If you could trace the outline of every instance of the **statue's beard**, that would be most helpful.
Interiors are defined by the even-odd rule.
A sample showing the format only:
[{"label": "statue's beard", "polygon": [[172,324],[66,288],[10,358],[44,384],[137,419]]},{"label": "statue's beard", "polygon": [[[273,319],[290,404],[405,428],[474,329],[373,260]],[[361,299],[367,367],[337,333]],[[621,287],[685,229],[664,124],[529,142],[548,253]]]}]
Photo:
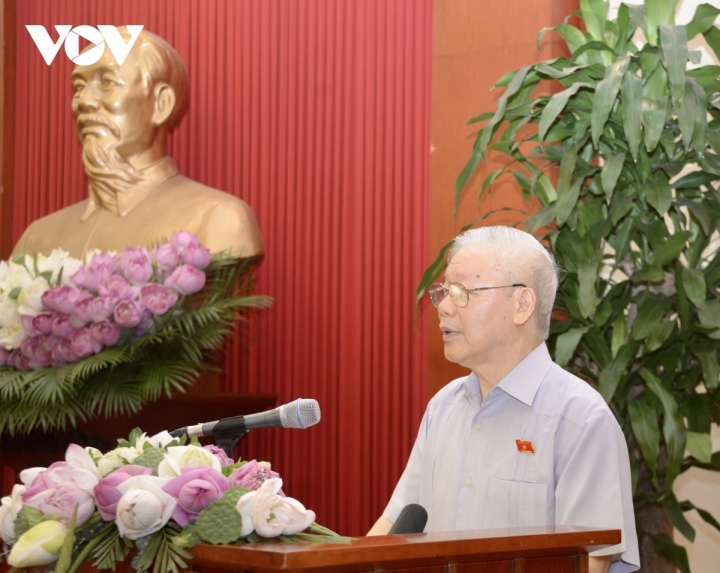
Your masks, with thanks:
[{"label": "statue's beard", "polygon": [[[117,205],[117,193],[129,190],[144,179],[142,175],[130,165],[128,161],[118,153],[117,149],[118,142],[107,144],[100,143],[97,138],[92,135],[86,135],[83,141],[83,160],[85,171],[88,177],[92,194],[95,200],[105,208],[111,208]],[[117,128],[113,128],[113,134],[118,137]]]}]

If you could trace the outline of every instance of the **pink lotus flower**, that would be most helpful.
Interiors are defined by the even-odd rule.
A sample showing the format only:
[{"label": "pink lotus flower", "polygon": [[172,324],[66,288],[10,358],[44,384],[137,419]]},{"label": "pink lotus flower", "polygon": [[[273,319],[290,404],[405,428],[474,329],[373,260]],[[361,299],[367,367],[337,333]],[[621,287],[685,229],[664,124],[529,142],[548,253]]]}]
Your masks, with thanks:
[{"label": "pink lotus flower", "polygon": [[122,494],[117,488],[118,485],[124,482],[131,477],[139,475],[152,475],[152,468],[129,464],[109,474],[98,483],[94,488],[95,502],[98,510],[103,520],[108,521],[112,521],[116,518],[117,506]]},{"label": "pink lotus flower", "polygon": [[200,291],[205,286],[206,274],[190,265],[183,265],[174,270],[164,281],[165,286],[171,288],[184,295],[192,294]]},{"label": "pink lotus flower", "polygon": [[76,303],[81,295],[81,291],[76,287],[72,285],[63,285],[47,290],[41,297],[41,302],[46,309],[66,315],[70,315],[74,309]]},{"label": "pink lotus flower", "polygon": [[119,256],[117,260],[117,267],[123,274],[130,283],[138,285],[147,283],[153,275],[152,261],[148,250],[142,247],[127,247]]},{"label": "pink lotus flower", "polygon": [[90,263],[81,267],[71,278],[72,282],[77,286],[93,293],[97,293],[100,285],[106,281],[112,276],[114,263],[114,258],[109,253],[95,254]]},{"label": "pink lotus flower", "polygon": [[171,238],[170,243],[174,246],[180,251],[189,246],[195,246],[200,244],[196,236],[191,233],[184,231],[180,231],[172,234]]},{"label": "pink lotus flower", "polygon": [[109,319],[113,314],[115,306],[115,302],[110,297],[102,296],[98,296],[89,301],[85,306],[92,322],[101,322]]},{"label": "pink lotus flower", "polygon": [[52,313],[44,312],[36,315],[31,319],[33,333],[42,334],[48,334],[52,333],[52,325],[55,317]]},{"label": "pink lotus flower", "polygon": [[93,321],[89,308],[90,303],[95,299],[92,294],[88,292],[84,292],[76,302],[72,313],[70,316],[70,323],[76,328],[80,328]]},{"label": "pink lotus flower", "polygon": [[121,332],[119,327],[114,323],[107,321],[95,323],[90,327],[90,333],[94,340],[95,340],[104,346],[113,346],[118,343],[121,337]]},{"label": "pink lotus flower", "polygon": [[227,456],[227,455],[223,449],[213,444],[208,444],[203,446],[203,449],[207,450],[217,457],[220,462],[220,465],[223,467],[234,464],[234,460]]},{"label": "pink lotus flower", "polygon": [[143,309],[135,300],[123,300],[118,303],[115,308],[113,314],[114,319],[118,326],[122,328],[133,328],[140,324],[143,317]]},{"label": "pink lotus flower", "polygon": [[245,487],[252,490],[256,490],[267,480],[271,478],[278,478],[279,474],[271,469],[269,464],[260,464],[255,460],[251,460],[243,465],[234,469],[229,478],[233,486],[238,486]]},{"label": "pink lotus flower", "polygon": [[178,293],[163,285],[155,283],[151,283],[141,287],[140,292],[140,300],[146,309],[156,316],[161,316],[168,312],[175,304],[179,297]]},{"label": "pink lotus flower", "polygon": [[117,275],[113,275],[101,284],[100,285],[98,291],[100,295],[109,299],[115,304],[119,301],[133,298],[135,294],[133,287],[124,277]]},{"label": "pink lotus flower", "polygon": [[155,253],[155,260],[158,268],[166,272],[171,272],[177,267],[180,261],[180,254],[177,248],[172,243],[164,243],[158,247]]},{"label": "pink lotus flower", "polygon": [[52,334],[60,338],[68,338],[75,327],[71,321],[71,317],[64,315],[55,315],[54,319],[52,323]]},{"label": "pink lotus flower", "polygon": [[177,504],[173,513],[172,518],[181,526],[188,525],[191,520],[196,518],[199,513],[211,502],[220,499],[222,495],[230,486],[230,481],[220,472],[212,468],[204,467],[186,467],[178,477],[171,479],[162,489],[177,499]]},{"label": "pink lotus flower", "polygon": [[183,263],[188,264],[199,270],[203,270],[209,265],[211,258],[211,254],[208,249],[200,245],[189,245],[182,251],[181,256]]},{"label": "pink lotus flower", "polygon": [[82,329],[76,329],[70,336],[69,341],[71,350],[79,359],[87,357],[97,353],[102,349],[102,345],[95,339],[93,337],[89,328],[84,328]]}]

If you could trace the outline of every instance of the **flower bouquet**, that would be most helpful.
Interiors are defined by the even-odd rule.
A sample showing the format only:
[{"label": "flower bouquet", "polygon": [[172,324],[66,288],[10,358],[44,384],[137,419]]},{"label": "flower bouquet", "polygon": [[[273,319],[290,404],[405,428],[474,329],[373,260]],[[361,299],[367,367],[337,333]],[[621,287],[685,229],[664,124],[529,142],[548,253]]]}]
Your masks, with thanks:
[{"label": "flower bouquet", "polygon": [[188,550],[198,543],[225,544],[267,541],[319,542],[346,542],[351,541],[315,523],[315,514],[298,501],[283,495],[281,478],[267,463],[254,460],[234,462],[217,446],[202,446],[195,440],[189,445],[165,432],[149,437],[136,428],[127,440],[118,440],[119,447],[106,453],[72,444],[67,449],[65,461],[53,463],[50,467],[25,469],[20,474],[21,484],[16,484],[10,496],[2,498],[0,506],[0,535],[9,565],[16,568],[46,566],[55,573],[73,573],[85,562],[98,569],[115,569],[117,564],[128,559],[136,570],[157,573],[175,572],[186,567],[192,555]]},{"label": "flower bouquet", "polygon": [[120,253],[96,252],[88,254],[85,261],[75,260],[62,251],[54,251],[49,257],[20,255],[0,266],[0,433],[27,433],[40,426],[43,430],[62,429],[79,419],[137,413],[145,403],[192,384],[211,360],[214,352],[247,309],[269,307],[269,297],[251,295],[254,261],[210,254],[190,232],[174,233],[170,241],[147,248],[130,246]]}]

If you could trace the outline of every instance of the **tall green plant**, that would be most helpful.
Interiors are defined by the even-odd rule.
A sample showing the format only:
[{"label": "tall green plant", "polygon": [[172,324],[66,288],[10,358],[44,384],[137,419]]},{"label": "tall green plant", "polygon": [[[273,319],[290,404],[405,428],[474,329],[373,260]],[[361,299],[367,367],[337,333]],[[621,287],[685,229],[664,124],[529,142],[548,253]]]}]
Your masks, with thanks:
[{"label": "tall green plant", "polygon": [[[495,84],[504,89],[495,111],[470,120],[484,123],[477,136],[470,159],[456,182],[456,205],[469,178],[490,149],[508,157],[508,163],[485,178],[481,193],[485,193],[499,177],[512,177],[528,199],[534,196],[542,207],[525,221],[525,229],[548,240],[564,272],[557,303],[562,318],[553,322],[550,344],[556,361],[594,385],[611,406],[623,428],[630,448],[637,521],[646,565],[658,555],[688,573],[687,553],[664,531],[652,530],[652,515],[660,510],[665,525],[672,524],[691,541],[696,534],[683,513],[696,508],[704,520],[720,529],[712,515],[687,501],[677,501],[671,486],[681,472],[693,466],[720,471],[720,453],[711,454],[710,424],[720,422],[719,362],[720,320],[720,265],[718,228],[720,207],[720,66],[710,65],[688,70],[688,62],[698,62],[686,43],[700,33],[720,58],[720,32],[713,23],[720,10],[701,4],[689,25],[674,25],[675,0],[647,0],[644,5],[621,5],[616,20],[608,19],[606,1],[580,0],[579,27],[566,22],[551,28],[565,40],[570,55],[512,71]],[[419,285],[419,296],[444,267],[444,248]],[[632,40],[638,30],[647,40],[640,48]]]}]

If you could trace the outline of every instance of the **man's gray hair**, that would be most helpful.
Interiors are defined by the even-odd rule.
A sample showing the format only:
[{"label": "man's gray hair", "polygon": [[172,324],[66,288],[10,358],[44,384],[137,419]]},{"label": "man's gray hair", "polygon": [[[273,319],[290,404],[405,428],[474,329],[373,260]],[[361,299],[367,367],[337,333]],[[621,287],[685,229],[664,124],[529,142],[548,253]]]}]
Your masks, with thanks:
[{"label": "man's gray hair", "polygon": [[[534,237],[530,234],[512,227],[500,226],[489,226],[469,230],[455,238],[448,256],[448,263],[460,249],[475,246],[492,246],[506,268],[509,282],[524,282],[535,291],[537,296],[536,323],[544,341],[548,338],[552,312],[559,281],[559,269],[551,253]],[[517,277],[513,275],[513,269],[522,268],[523,263],[529,265],[531,277]]]}]

